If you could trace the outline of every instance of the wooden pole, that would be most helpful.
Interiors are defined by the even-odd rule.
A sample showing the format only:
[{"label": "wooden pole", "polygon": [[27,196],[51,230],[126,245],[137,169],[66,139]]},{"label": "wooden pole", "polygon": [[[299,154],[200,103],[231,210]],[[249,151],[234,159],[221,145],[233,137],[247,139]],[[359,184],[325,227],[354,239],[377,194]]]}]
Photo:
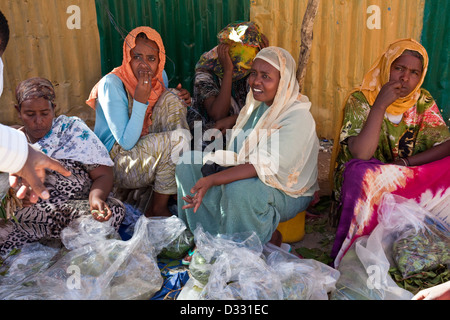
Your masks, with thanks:
[{"label": "wooden pole", "polygon": [[301,32],[301,44],[299,58],[298,66],[296,76],[299,83],[300,88],[300,92],[302,91],[310,53],[313,37],[313,30],[314,20],[317,13],[320,0],[308,0],[308,4],[303,18]]}]

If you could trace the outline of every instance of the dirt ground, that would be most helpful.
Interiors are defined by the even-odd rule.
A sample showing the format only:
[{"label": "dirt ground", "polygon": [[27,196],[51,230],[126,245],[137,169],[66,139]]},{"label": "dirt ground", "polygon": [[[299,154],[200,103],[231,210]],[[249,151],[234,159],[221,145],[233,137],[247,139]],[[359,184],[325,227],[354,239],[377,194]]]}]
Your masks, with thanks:
[{"label": "dirt ground", "polygon": [[331,194],[331,189],[328,176],[329,172],[331,153],[331,143],[327,142],[321,141],[321,149],[319,153],[319,161],[318,165],[319,173],[318,179],[320,188],[319,194],[320,198],[320,202],[317,206],[317,210],[316,215],[307,214],[305,221],[305,234],[302,240],[298,242],[290,244],[294,250],[305,258],[313,258],[322,262],[326,263],[330,262],[329,256],[334,239],[336,229],[330,226],[328,222],[328,217],[330,209],[329,202],[329,198]]}]

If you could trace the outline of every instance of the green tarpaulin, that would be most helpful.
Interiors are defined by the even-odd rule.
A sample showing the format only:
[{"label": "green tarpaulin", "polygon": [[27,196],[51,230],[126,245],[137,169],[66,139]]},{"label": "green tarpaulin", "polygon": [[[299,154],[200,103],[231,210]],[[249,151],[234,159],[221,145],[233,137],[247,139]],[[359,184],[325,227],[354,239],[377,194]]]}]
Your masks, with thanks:
[{"label": "green tarpaulin", "polygon": [[442,114],[448,125],[450,125],[450,32],[450,1],[445,1],[427,0],[425,4],[423,26],[421,41],[422,45],[426,48],[429,56],[429,69],[423,87],[427,89],[432,95],[436,101]]},{"label": "green tarpaulin", "polygon": [[124,38],[129,31],[136,27],[144,25],[152,27],[160,33],[166,47],[167,60],[165,69],[168,75],[171,87],[175,87],[179,83],[191,91],[195,64],[203,52],[208,51],[217,44],[217,33],[229,23],[239,20],[249,20],[250,14],[250,1],[236,0],[139,0],[132,1],[121,0],[96,0],[97,17],[100,39],[102,71],[103,76],[122,63],[122,47]]}]

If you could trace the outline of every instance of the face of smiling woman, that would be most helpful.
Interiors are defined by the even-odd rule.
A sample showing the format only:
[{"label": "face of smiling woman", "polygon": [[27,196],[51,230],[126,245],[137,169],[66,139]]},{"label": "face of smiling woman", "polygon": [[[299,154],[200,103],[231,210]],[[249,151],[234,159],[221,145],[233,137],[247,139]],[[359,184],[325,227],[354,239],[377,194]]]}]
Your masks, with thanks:
[{"label": "face of smiling woman", "polygon": [[249,85],[252,91],[255,100],[263,102],[267,105],[271,106],[273,102],[277,92],[280,79],[280,73],[277,69],[267,62],[261,59],[256,58],[253,63],[248,80]]}]

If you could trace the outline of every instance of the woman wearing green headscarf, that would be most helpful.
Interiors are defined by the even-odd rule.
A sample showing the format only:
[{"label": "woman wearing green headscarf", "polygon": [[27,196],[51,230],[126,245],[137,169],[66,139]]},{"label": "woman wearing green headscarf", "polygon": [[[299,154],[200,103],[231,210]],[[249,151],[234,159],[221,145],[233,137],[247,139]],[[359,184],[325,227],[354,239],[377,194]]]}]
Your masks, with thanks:
[{"label": "woman wearing green headscarf", "polygon": [[[240,111],[245,104],[246,97],[249,90],[247,80],[253,59],[260,50],[268,45],[267,39],[260,31],[258,26],[252,22],[241,22],[230,24],[218,33],[219,45],[202,55],[196,65],[193,95],[193,103],[187,114],[189,127],[193,132],[196,122],[202,125],[202,135],[208,129],[214,128],[223,132],[233,127]],[[202,140],[203,149],[209,142]],[[197,142],[202,137],[194,136]]]}]

